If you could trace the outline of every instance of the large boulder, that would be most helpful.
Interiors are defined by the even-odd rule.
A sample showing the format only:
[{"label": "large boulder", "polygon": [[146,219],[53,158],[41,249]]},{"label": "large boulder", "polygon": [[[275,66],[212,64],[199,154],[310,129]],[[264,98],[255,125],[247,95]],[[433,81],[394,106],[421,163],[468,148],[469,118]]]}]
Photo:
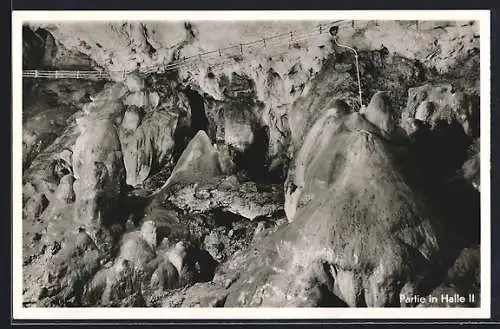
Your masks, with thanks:
[{"label": "large boulder", "polygon": [[[292,222],[261,240],[249,250],[236,256],[225,265],[221,272],[239,272],[240,276],[230,288],[225,306],[316,306],[337,305],[381,307],[386,306],[401,306],[400,295],[425,294],[441,265],[441,252],[438,240],[438,223],[419,197],[406,183],[395,162],[389,145],[378,128],[357,113],[349,113],[347,105],[336,102],[332,110],[326,111],[311,129],[306,137],[297,161],[300,170],[296,169],[294,202],[289,202],[287,214]],[[244,271],[237,271],[243,264],[247,264]]]},{"label": "large boulder", "polygon": [[[322,110],[332,108],[336,99],[343,99],[352,109],[360,109],[355,57],[351,51],[336,47],[335,52],[329,55],[327,60],[322,61],[322,70],[318,72],[291,106],[287,114],[291,133],[291,138],[295,154],[299,150],[303,141],[309,130],[317,121],[322,114]],[[372,99],[376,105],[383,103],[383,107],[377,106],[380,123],[385,120],[380,110],[386,108],[383,112],[387,113],[391,111],[391,107],[395,109],[399,108],[403,99],[400,95],[406,92],[408,88],[423,81],[422,67],[418,61],[410,60],[395,53],[387,54],[383,46],[380,50],[358,51],[359,66],[361,81],[363,104],[368,104],[367,95],[380,95]],[[380,90],[388,91],[385,95]],[[390,105],[387,98],[391,100]]]}]

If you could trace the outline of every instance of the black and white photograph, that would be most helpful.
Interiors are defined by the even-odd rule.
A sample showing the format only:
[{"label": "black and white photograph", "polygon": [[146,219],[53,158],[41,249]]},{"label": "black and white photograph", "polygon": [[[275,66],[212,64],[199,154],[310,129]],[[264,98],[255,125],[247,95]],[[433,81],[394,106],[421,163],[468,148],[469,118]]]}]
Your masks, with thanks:
[{"label": "black and white photograph", "polygon": [[489,13],[468,11],[453,16],[446,12],[428,15],[380,15],[375,12],[311,15],[289,12],[173,12],[148,16],[128,12],[115,16],[90,12],[21,16],[13,42],[22,52],[13,51],[14,77],[18,83],[13,120],[17,120],[17,166],[13,167],[18,201],[14,212],[15,272],[14,301],[23,312],[79,308],[77,316],[85,316],[86,309],[123,310],[123,314],[152,309],[183,310],[185,317],[201,308],[205,314],[227,308],[250,310],[254,317],[264,316],[260,309],[276,314],[288,309],[288,317],[303,316],[289,308],[322,309],[308,317],[337,317],[336,309],[388,309],[384,314],[413,314],[439,308],[437,316],[474,316],[489,311],[489,176],[489,158],[484,158],[489,150],[489,121],[488,63],[483,63],[485,44],[489,47]]}]

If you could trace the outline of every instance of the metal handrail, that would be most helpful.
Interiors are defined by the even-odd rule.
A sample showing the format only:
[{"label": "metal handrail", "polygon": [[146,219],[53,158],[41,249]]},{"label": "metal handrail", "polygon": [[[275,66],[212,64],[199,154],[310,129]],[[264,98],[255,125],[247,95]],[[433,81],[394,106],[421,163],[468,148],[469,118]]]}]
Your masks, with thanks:
[{"label": "metal handrail", "polygon": [[[165,71],[169,71],[188,66],[204,61],[217,60],[225,61],[232,58],[237,55],[243,55],[245,49],[249,50],[253,47],[270,49],[285,46],[292,46],[294,43],[317,38],[321,35],[326,35],[329,27],[341,24],[348,23],[348,21],[342,20],[338,20],[331,23],[325,24],[319,24],[312,29],[305,29],[286,32],[245,43],[236,44],[186,57],[166,65],[157,64],[148,66],[140,70],[148,73],[160,70]],[[55,71],[33,70],[25,70],[22,77],[33,78],[70,78],[83,79],[94,78],[98,79],[102,78],[107,79],[112,79],[112,73],[125,75],[137,70],[129,71],[124,70],[116,71],[97,71],[83,70],[71,71],[67,70]],[[228,54],[226,53],[232,49],[234,53]],[[359,81],[359,69],[358,71],[358,83]]]},{"label": "metal handrail", "polygon": [[362,95],[361,83],[360,78],[360,74],[358,56],[359,56],[356,50],[352,47],[345,45],[339,43],[338,40],[337,36],[334,36],[333,41],[334,39],[335,44],[339,46],[340,47],[346,48],[354,52],[355,56],[356,67],[357,73],[358,88],[359,96],[360,107],[363,108]]}]

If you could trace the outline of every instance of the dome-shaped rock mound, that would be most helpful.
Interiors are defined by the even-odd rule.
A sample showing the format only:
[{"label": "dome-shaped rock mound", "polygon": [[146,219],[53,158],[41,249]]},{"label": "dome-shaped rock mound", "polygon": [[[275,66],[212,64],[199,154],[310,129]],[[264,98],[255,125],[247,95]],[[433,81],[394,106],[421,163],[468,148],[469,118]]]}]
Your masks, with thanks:
[{"label": "dome-shaped rock mound", "polygon": [[378,127],[382,132],[388,136],[394,131],[395,127],[395,123],[393,119],[393,111],[388,93],[386,92],[380,91],[375,93],[367,107],[364,109],[363,114],[365,118]]},{"label": "dome-shaped rock mound", "polygon": [[378,129],[357,113],[349,113],[342,102],[336,102],[334,108],[326,112],[309,131],[297,158],[294,181],[295,187],[294,204],[287,207],[294,212],[291,223],[263,240],[247,254],[232,260],[232,266],[244,257],[246,264],[250,264],[231,287],[225,306],[326,306],[335,298],[340,305],[381,307],[386,306],[401,306],[400,295],[427,294],[436,270],[440,268],[441,253],[433,217],[400,174],[387,141],[382,138]]}]

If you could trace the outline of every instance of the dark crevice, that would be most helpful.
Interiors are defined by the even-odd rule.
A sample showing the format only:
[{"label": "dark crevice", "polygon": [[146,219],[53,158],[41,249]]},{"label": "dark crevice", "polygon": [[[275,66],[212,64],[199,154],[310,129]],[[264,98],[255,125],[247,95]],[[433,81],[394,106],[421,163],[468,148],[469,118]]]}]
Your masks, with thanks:
[{"label": "dark crevice", "polygon": [[209,137],[211,137],[209,133],[209,122],[205,112],[205,107],[203,97],[188,86],[188,87],[182,90],[188,99],[191,111],[191,120],[189,126],[183,125],[177,127],[174,133],[174,137],[175,145],[172,154],[173,161],[175,164],[192,138],[201,130],[205,131]]},{"label": "dark crevice", "polygon": [[194,282],[208,282],[212,280],[215,274],[216,269],[219,264],[210,254],[209,252],[204,249],[197,247],[193,247],[187,250],[186,264],[189,269],[194,273]]},{"label": "dark crevice", "polygon": [[24,24],[22,31],[23,41],[23,69],[35,69],[40,68],[42,63],[45,52],[45,42],[44,38],[39,35],[30,28]]},{"label": "dark crevice", "polygon": [[266,163],[269,144],[269,127],[266,126],[255,129],[253,143],[243,152],[236,152],[234,160],[237,167],[246,171],[251,179],[257,182],[266,182],[270,180],[267,169],[268,169]]},{"label": "dark crevice", "polygon": [[471,136],[475,138],[479,138],[480,136],[480,97],[477,95],[472,95],[470,100],[471,104],[471,108],[473,109],[471,115],[469,122],[470,122],[470,132]]},{"label": "dark crevice", "polygon": [[250,180],[263,184],[276,184],[285,182],[288,165],[285,161],[271,168],[270,163],[269,149],[270,145],[270,130],[268,126],[262,126],[254,129],[254,138],[252,143],[245,151],[241,152],[235,150],[231,150],[231,154],[233,155],[233,160],[236,166],[246,174]]},{"label": "dark crevice", "polygon": [[191,128],[195,135],[198,131],[203,130],[208,134],[209,132],[208,125],[209,127],[209,122],[206,115],[203,97],[199,93],[192,89],[188,86],[184,91],[184,92],[188,99],[191,110]]},{"label": "dark crevice", "polygon": [[348,307],[348,305],[334,294],[330,291],[326,285],[319,285],[318,288],[320,292],[320,298],[318,302],[318,307]]},{"label": "dark crevice", "polygon": [[[316,285],[319,291],[319,298],[317,306],[320,307],[348,307],[348,305],[337,296],[333,293],[335,281],[334,277],[336,276],[336,267],[335,265],[331,266],[326,262],[322,262],[321,267],[321,271],[323,279],[322,282],[316,282]],[[333,270],[335,273],[332,273]]]},{"label": "dark crevice", "polygon": [[408,178],[409,183],[420,193],[442,221],[443,241],[442,245],[445,257],[445,263],[452,262],[463,248],[479,243],[480,221],[480,194],[472,185],[459,175],[462,165],[467,159],[467,152],[473,139],[466,135],[461,125],[457,121],[450,124],[444,121],[437,123],[436,127],[432,130],[424,125],[417,133],[411,136],[412,140],[411,150],[406,162],[405,174]]}]

